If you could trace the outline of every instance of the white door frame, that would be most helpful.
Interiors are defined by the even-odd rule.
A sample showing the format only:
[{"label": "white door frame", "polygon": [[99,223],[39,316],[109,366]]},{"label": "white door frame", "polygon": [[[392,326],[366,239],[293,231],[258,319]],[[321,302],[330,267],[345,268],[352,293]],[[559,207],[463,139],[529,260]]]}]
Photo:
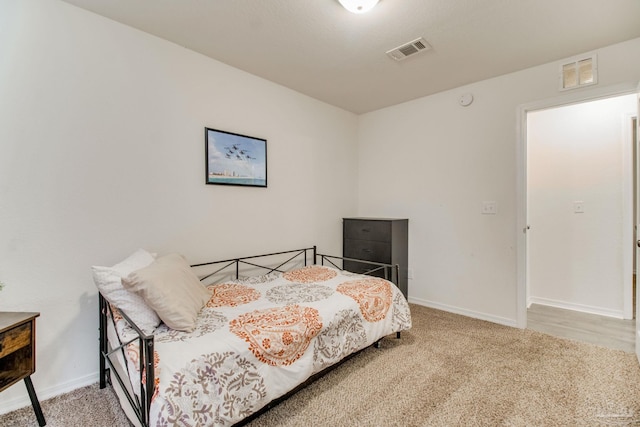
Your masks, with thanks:
[{"label": "white door frame", "polygon": [[634,198],[633,191],[637,188],[634,182],[633,169],[636,161],[633,157],[634,152],[632,127],[633,123],[633,118],[637,116],[637,112],[622,115],[622,139],[623,145],[622,149],[623,153],[622,163],[623,177],[622,190],[623,200],[622,223],[622,240],[623,244],[622,261],[622,268],[623,276],[628,282],[625,287],[623,295],[623,313],[624,319],[633,319],[634,314],[633,311],[633,265],[635,253],[635,237],[634,226],[636,222],[636,218],[634,218]]},{"label": "white door frame", "polygon": [[[640,238],[638,230],[640,226],[640,172],[638,172],[638,168],[640,168],[640,82],[636,89],[637,106],[636,127],[635,155],[636,169],[635,196],[636,196],[635,205],[636,212],[635,213],[634,223],[636,230],[634,237],[634,239],[639,239],[634,243],[635,251],[635,255],[636,269],[640,268],[640,251],[635,243],[640,242]],[[640,363],[640,292],[637,291],[637,284],[636,286],[636,316],[635,347],[637,359]]]},{"label": "white door frame", "polygon": [[[517,137],[516,157],[517,167],[517,219],[516,223],[517,243],[517,263],[516,267],[517,279],[516,301],[517,313],[516,323],[518,327],[525,328],[527,324],[528,280],[528,259],[526,234],[528,226],[527,215],[527,113],[533,111],[556,107],[617,96],[638,93],[638,82],[630,82],[618,85],[586,89],[578,89],[574,92],[564,93],[557,97],[541,100],[521,105],[517,109],[516,125]],[[624,249],[631,251],[632,247]]]}]

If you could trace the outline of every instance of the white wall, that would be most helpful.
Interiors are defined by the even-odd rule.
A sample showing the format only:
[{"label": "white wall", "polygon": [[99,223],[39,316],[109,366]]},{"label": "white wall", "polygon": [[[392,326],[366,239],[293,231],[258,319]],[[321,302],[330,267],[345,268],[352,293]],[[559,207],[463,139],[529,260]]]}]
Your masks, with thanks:
[{"label": "white wall", "polygon": [[[631,160],[631,147],[624,144],[623,125],[626,117],[626,125],[630,128],[628,116],[636,111],[636,95],[618,97],[531,112],[527,117],[527,168],[529,235],[529,282],[530,302],[545,304],[623,318],[624,305],[623,246],[623,225],[624,211],[623,182],[632,178],[624,176],[623,160]],[[583,201],[584,213],[575,213],[574,201]],[[630,283],[630,273],[626,280]]]},{"label": "white wall", "polygon": [[[179,252],[194,262],[316,245],[327,253],[341,253],[341,217],[355,214],[357,116],[348,113],[157,38],[55,0],[0,0],[0,280],[7,285],[0,295],[0,311],[37,311],[37,370],[32,379],[41,400],[97,380],[98,358],[98,329],[97,296],[90,272],[90,265],[113,265],[140,246],[160,253]],[[204,126],[268,139],[268,189],[204,185]],[[19,384],[0,394],[0,413],[29,403],[24,386]]]},{"label": "white wall", "polygon": [[[517,250],[518,246],[517,213],[518,177],[517,154],[519,139],[518,116],[521,105],[558,97],[590,96],[602,87],[640,81],[640,38],[598,50],[599,70],[599,89],[582,89],[561,95],[558,91],[559,62],[547,64],[451,90],[359,116],[359,195],[358,214],[365,216],[396,216],[409,218],[409,268],[414,270],[414,279],[409,281],[409,300],[415,302],[509,325],[518,325]],[[481,215],[481,201],[497,201],[498,215]],[[465,92],[472,92],[476,100],[468,107],[458,106],[458,98]]]}]

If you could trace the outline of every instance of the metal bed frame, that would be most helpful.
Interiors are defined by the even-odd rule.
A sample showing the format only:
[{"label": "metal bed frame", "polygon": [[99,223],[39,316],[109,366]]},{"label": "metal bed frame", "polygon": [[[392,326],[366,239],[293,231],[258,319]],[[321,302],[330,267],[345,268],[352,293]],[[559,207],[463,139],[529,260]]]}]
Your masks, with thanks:
[{"label": "metal bed frame", "polygon": [[[128,401],[135,415],[143,427],[149,427],[149,412],[155,389],[154,362],[154,336],[145,334],[124,312],[120,311],[121,315],[134,330],[138,336],[123,343],[118,336],[117,346],[110,348],[107,333],[109,317],[115,329],[115,323],[111,306],[101,293],[99,293],[99,386],[102,390],[108,383],[113,386],[114,377]],[[285,272],[282,267],[296,260],[306,266],[310,263],[317,266],[319,258],[321,265],[328,264],[341,270],[340,261],[354,261],[372,267],[363,274],[382,277],[398,286],[399,266],[317,253],[316,245],[312,247],[252,256],[236,258],[190,265],[194,268],[199,268],[223,265],[201,277],[199,281],[203,282],[218,274],[222,274],[230,268],[235,267],[234,279],[240,278],[241,266],[248,266],[271,272]],[[118,372],[111,357],[120,352],[124,361],[126,370],[130,370],[125,353],[126,346],[136,341],[138,342],[139,352],[140,391],[139,396],[129,392],[128,385],[133,387],[129,378],[123,378]],[[235,426],[243,425],[254,419],[320,377],[362,351],[362,349],[317,373],[286,394],[273,400],[258,411],[239,422]],[[257,264],[251,261],[260,258],[274,257],[288,254],[292,256],[274,267]],[[379,349],[379,340],[372,345]],[[401,334],[397,332],[395,337],[400,338]]]}]

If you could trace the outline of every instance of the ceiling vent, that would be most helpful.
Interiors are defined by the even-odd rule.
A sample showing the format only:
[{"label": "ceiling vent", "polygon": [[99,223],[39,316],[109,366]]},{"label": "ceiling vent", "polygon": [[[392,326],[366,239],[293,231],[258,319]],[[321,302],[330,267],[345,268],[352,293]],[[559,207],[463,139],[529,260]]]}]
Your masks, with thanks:
[{"label": "ceiling vent", "polygon": [[418,53],[424,51],[430,50],[431,48],[430,44],[422,37],[402,45],[396,48],[390,50],[385,53],[396,61],[399,61]]}]

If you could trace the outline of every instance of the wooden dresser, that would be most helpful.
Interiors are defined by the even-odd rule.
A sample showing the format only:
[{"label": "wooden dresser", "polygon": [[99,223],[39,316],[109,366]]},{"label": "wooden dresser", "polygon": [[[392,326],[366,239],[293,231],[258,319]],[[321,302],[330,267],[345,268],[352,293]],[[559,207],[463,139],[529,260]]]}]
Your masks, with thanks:
[{"label": "wooden dresser", "polygon": [[19,312],[0,312],[0,392],[19,381],[24,380],[39,426],[45,426],[46,424],[37,396],[30,377],[35,371],[35,320],[39,313]]},{"label": "wooden dresser", "polygon": [[[380,218],[343,218],[343,257],[352,258],[389,264],[399,264],[398,286],[404,296],[408,298],[408,219]],[[370,268],[365,264],[355,262],[345,261],[343,267],[347,270],[360,273]]]}]

